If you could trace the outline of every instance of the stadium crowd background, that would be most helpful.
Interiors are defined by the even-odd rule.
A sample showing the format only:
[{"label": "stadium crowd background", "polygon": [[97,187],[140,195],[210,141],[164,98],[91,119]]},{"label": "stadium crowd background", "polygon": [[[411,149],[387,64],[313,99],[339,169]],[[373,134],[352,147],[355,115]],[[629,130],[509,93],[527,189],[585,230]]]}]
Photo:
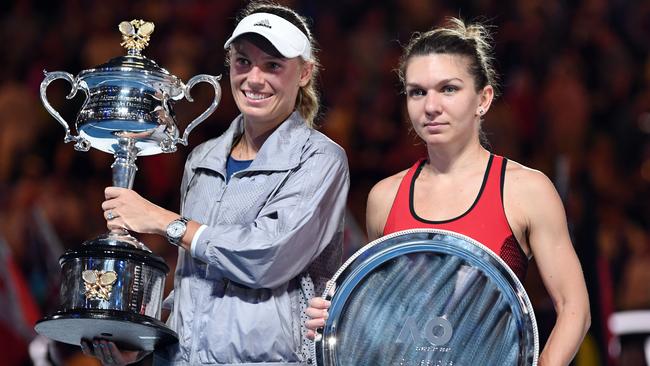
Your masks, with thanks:
[{"label": "stadium crowd background", "polygon": [[[323,99],[320,121],[321,130],[345,148],[351,168],[347,246],[348,256],[365,243],[363,222],[367,193],[375,182],[407,167],[425,152],[408,125],[402,91],[395,71],[402,46],[413,31],[427,31],[450,15],[494,24],[497,64],[502,94],[486,116],[484,125],[494,152],[544,171],[555,182],[566,207],[576,249],[584,268],[592,305],[592,328],[575,363],[579,365],[643,365],[639,339],[631,338],[617,343],[607,329],[607,318],[614,311],[650,308],[650,205],[650,2],[641,0],[501,0],[440,1],[406,0],[365,1],[361,0],[318,1],[282,1],[311,18],[323,68],[319,81]],[[116,24],[123,20],[142,19],[153,21],[156,27],[145,55],[185,81],[197,73],[226,74],[223,44],[234,24],[234,15],[243,3],[238,0],[112,1],[76,0],[57,1],[19,0],[0,4],[0,190],[0,340],[3,365],[30,365],[26,347],[34,336],[32,323],[58,306],[59,254],[106,231],[101,209],[103,188],[110,184],[111,156],[95,150],[82,154],[63,142],[63,128],[43,109],[38,93],[44,70],[77,73],[124,54]],[[162,206],[178,208],[178,190],[183,164],[190,147],[180,147],[178,153],[139,158],[135,190]],[[225,94],[217,111],[190,135],[191,147],[222,132],[236,114],[226,77],[221,83]],[[554,318],[553,307],[533,266],[525,282],[535,306],[542,344]],[[73,123],[84,97],[67,100],[68,84],[59,80],[48,88],[49,101],[68,121]],[[183,101],[174,105],[181,128],[207,106],[213,95],[209,86],[194,87],[195,103]],[[173,266],[176,250],[159,237],[138,237]],[[85,364],[89,361],[73,356],[68,364]]]}]

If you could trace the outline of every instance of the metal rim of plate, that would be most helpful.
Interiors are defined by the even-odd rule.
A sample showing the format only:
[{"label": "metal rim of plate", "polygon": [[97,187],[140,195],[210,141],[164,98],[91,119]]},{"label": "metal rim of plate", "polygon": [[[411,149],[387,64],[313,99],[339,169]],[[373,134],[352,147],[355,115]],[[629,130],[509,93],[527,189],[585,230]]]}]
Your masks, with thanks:
[{"label": "metal rim of plate", "polygon": [[124,311],[85,309],[75,309],[71,311],[61,311],[38,321],[35,326],[37,332],[57,341],[80,346],[81,339],[87,339],[91,340],[96,337],[115,342],[118,347],[127,350],[140,350],[151,351],[155,349],[178,341],[178,335],[159,320],[150,317]]},{"label": "metal rim of plate", "polygon": [[[425,319],[403,313],[411,305],[399,300],[389,301],[406,292],[392,291],[400,284],[410,282],[437,298],[442,298],[437,291],[450,286],[445,279],[411,277],[397,273],[392,280],[387,279],[375,280],[382,269],[403,265],[394,263],[418,260],[429,270],[450,275],[446,280],[455,279],[456,290],[461,282],[461,293],[478,283],[484,283],[495,298],[494,307],[501,313],[499,323],[491,322],[493,331],[507,329],[505,338],[516,341],[516,350],[508,350],[509,363],[516,365],[537,365],[539,350],[538,329],[531,302],[523,286],[515,274],[503,260],[491,250],[476,240],[455,232],[436,229],[415,229],[397,232],[378,239],[366,245],[349,258],[328,282],[322,297],[331,301],[328,318],[319,338],[314,345],[318,366],[346,366],[365,364],[411,366],[452,366],[465,365],[468,359],[467,353],[476,354],[476,350],[470,348],[470,338],[490,331],[485,329],[463,332],[464,324],[474,324],[479,327],[475,314],[468,310],[472,317],[469,322],[448,311],[450,306],[461,304],[467,309],[473,306],[471,301],[463,301],[463,296],[442,299],[436,314]],[[397,349],[411,349],[402,355],[418,354],[414,360],[400,357]],[[373,308],[372,296],[383,296],[378,308]],[[436,269],[429,265],[437,258],[443,258]],[[449,345],[469,347],[456,353]],[[482,312],[492,310],[486,301]],[[386,286],[371,286],[382,281]],[[505,344],[498,344],[495,349],[502,349]],[[355,358],[350,355],[356,352],[362,353]],[[484,359],[482,364],[496,364]],[[422,267],[413,266],[402,269],[417,269]],[[471,362],[481,364],[475,357]],[[426,286],[438,286],[434,290]],[[455,271],[462,266],[465,270]],[[400,314],[405,318],[396,319]],[[460,272],[464,272],[462,282]],[[428,284],[437,281],[436,285]]]}]

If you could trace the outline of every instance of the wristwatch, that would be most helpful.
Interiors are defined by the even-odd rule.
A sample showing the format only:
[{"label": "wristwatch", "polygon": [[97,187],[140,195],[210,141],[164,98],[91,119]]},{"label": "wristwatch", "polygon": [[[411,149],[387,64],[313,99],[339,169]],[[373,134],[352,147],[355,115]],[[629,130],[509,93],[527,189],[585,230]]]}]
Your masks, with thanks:
[{"label": "wristwatch", "polygon": [[187,229],[187,223],[191,220],[185,217],[181,217],[173,221],[166,227],[166,236],[168,241],[173,245],[180,246],[181,240]]}]

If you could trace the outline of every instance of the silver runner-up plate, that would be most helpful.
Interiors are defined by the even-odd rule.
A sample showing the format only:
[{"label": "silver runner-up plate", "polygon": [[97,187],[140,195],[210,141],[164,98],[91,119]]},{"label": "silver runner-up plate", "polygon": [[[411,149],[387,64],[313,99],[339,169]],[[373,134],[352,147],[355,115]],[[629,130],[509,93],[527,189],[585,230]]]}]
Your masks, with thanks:
[{"label": "silver runner-up plate", "polygon": [[450,231],[431,229],[417,229],[394,233],[373,241],[354,254],[336,273],[327,285],[323,297],[331,301],[328,317],[320,338],[315,344],[317,364],[321,366],[360,366],[364,365],[421,366],[537,365],[539,346],[537,325],[531,303],[520,281],[502,259],[484,245],[466,236]]}]

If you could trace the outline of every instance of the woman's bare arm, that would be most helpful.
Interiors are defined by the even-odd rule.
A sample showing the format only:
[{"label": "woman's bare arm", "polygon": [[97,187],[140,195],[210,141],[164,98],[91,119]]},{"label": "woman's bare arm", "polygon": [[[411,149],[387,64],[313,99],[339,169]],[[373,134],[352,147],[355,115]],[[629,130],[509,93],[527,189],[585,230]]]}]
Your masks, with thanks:
[{"label": "woman's bare arm", "polygon": [[528,244],[535,259],[545,286],[552,299],[557,314],[556,321],[550,336],[540,356],[539,366],[549,366],[568,365],[574,357],[590,325],[589,301],[581,266],[570,239],[564,207],[551,181],[541,172],[519,166],[514,169],[509,169],[506,179],[505,202],[522,216],[516,221],[524,226]]}]

